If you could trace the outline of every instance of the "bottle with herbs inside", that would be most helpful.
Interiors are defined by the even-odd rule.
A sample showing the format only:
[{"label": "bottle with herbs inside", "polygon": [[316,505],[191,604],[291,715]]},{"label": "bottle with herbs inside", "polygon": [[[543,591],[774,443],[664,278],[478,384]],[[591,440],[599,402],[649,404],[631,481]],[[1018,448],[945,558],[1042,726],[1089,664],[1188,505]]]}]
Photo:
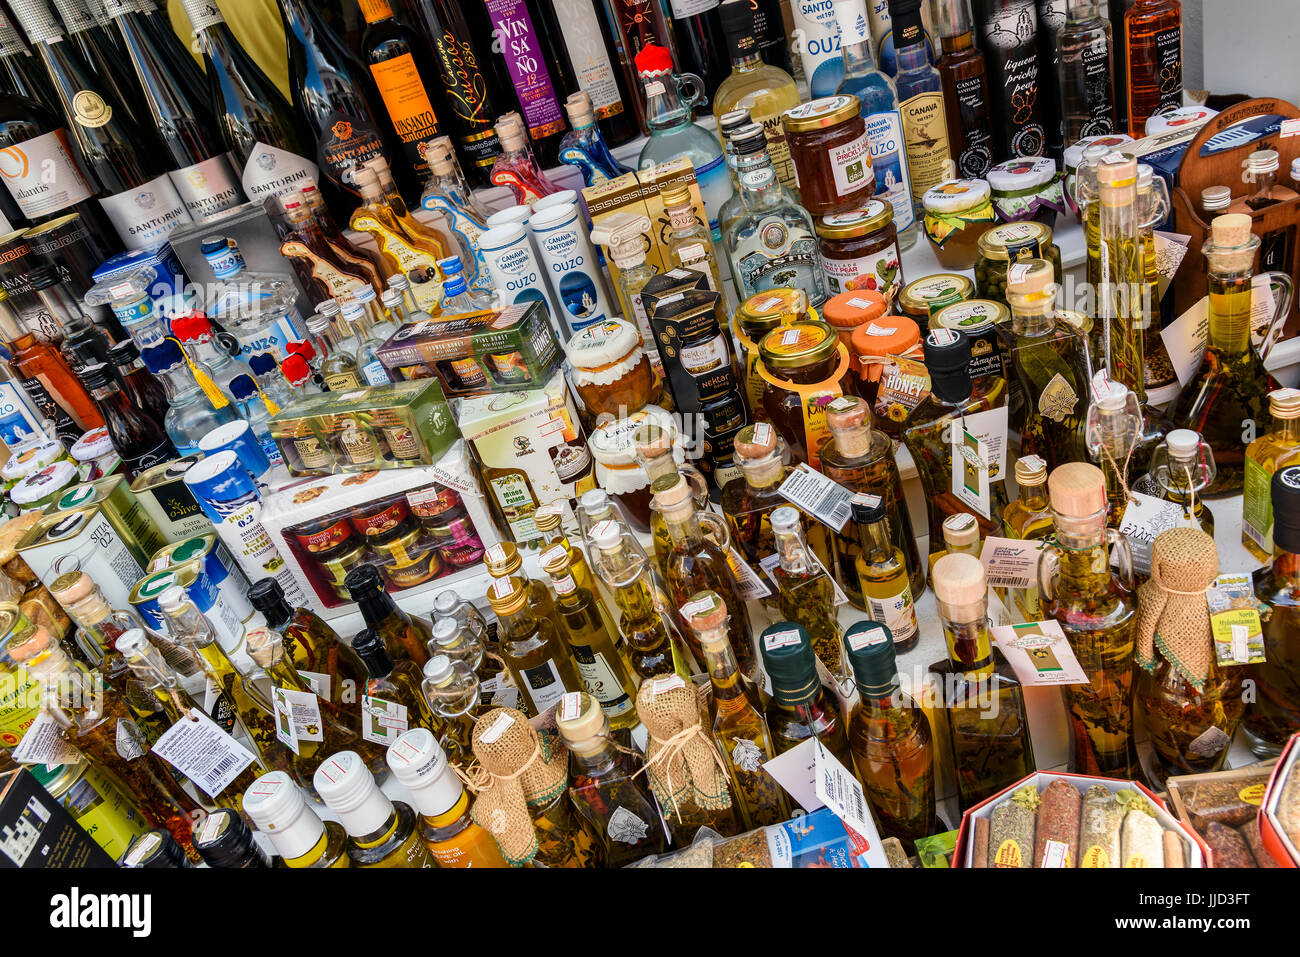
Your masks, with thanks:
[{"label": "bottle with herbs inside", "polygon": [[777,756],[773,739],[764,716],[751,701],[744,677],[738,668],[732,638],[737,626],[721,596],[713,591],[699,591],[681,610],[695,636],[713,689],[713,735],[726,764],[732,785],[731,791],[745,829],[780,823],[790,817],[790,808],[783,789],[761,765]]},{"label": "bottle with herbs inside", "polygon": [[623,639],[624,652],[633,680],[638,683],[658,675],[672,674],[675,670],[672,639],[656,606],[648,559],[633,548],[619,523],[605,519],[591,528],[590,539],[593,548],[592,563],[596,573],[608,586],[618,610],[618,630]]},{"label": "bottle with herbs inside", "polygon": [[934,832],[936,822],[935,799],[934,742],[928,719],[919,705],[901,690],[896,659],[896,643],[888,628],[875,623],[859,622],[846,633],[846,647],[860,699],[849,716],[848,737],[855,770],[884,836],[894,836],[909,845]]},{"label": "bottle with herbs inside", "polygon": [[683,626],[683,632],[698,660],[703,660],[700,645],[689,625],[686,606],[698,592],[705,591],[718,595],[725,605],[738,639],[735,656],[744,674],[751,677],[756,674],[757,663],[750,638],[750,626],[744,603],[740,599],[729,565],[726,551],[703,533],[689,485],[683,476],[663,476],[652,485],[656,504],[669,533],[670,544],[665,559],[665,579]]},{"label": "bottle with herbs inside", "polygon": [[[821,471],[849,491],[881,496],[884,502],[891,541],[902,552],[913,597],[918,599],[925,589],[925,565],[920,559],[910,514],[889,437],[873,427],[871,408],[869,402],[854,396],[843,396],[827,406],[826,421],[831,435],[821,447]],[[853,536],[839,535],[833,540],[842,583],[847,580],[851,584],[844,590],[855,607],[865,609],[866,605],[854,583],[856,573],[854,565],[858,546]]]},{"label": "bottle with herbs inside", "polygon": [[387,747],[391,746],[402,731],[412,727],[422,727],[440,735],[446,728],[422,693],[422,671],[409,659],[392,660],[387,653],[382,640],[374,629],[366,628],[353,638],[352,646],[367,668],[369,676],[361,688],[360,700],[363,738],[367,741]]},{"label": "bottle with herbs inside", "polygon": [[[1133,731],[1134,650],[1137,607],[1133,590],[1132,558],[1125,537],[1106,528],[1105,480],[1100,468],[1086,463],[1070,462],[1050,472],[1048,483],[1056,540],[1040,559],[1039,582],[1043,615],[1057,620],[1089,681],[1064,687],[1072,736],[1071,769],[1078,773],[1130,779],[1137,776],[1138,768]],[[1111,558],[1117,559],[1118,572],[1111,570]]]},{"label": "bottle with herbs inside", "polygon": [[987,613],[987,585],[983,564],[971,555],[949,554],[936,561],[932,583],[939,617],[950,657],[930,667],[942,685],[943,711],[947,726],[960,807],[964,811],[1035,771],[1035,760],[1021,684],[993,644]]},{"label": "bottle with herbs inside", "polygon": [[357,605],[367,626],[374,629],[382,639],[389,657],[395,660],[408,658],[421,668],[430,655],[427,646],[431,636],[428,626],[422,621],[401,610],[385,589],[376,566],[362,565],[348,573],[344,583],[352,599]]},{"label": "bottle with herbs inside", "polygon": [[890,534],[888,515],[883,497],[868,493],[855,493],[851,501],[852,521],[859,539],[860,550],[855,559],[855,567],[869,618],[887,626],[898,645],[897,652],[910,651],[920,639],[914,599],[902,551],[895,545]]},{"label": "bottle with herbs inside", "polygon": [[771,682],[772,696],[765,713],[776,751],[779,755],[814,737],[832,754],[847,767],[851,767],[851,757],[843,720],[834,694],[822,684],[817,667],[817,659],[808,630],[796,622],[786,621],[769,626],[759,638],[759,646],[766,672]]},{"label": "bottle with herbs inside", "polygon": [[[1055,530],[1047,493],[1048,471],[1045,461],[1036,455],[1021,456],[1015,464],[1015,476],[1020,496],[1008,505],[1003,514],[1003,532],[1009,538],[1031,541],[1042,541],[1050,538]],[[1026,588],[1014,590],[1014,602],[1023,619],[1028,622],[1041,620],[1041,605],[1036,584]]]},{"label": "bottle with herbs inside", "polygon": [[496,578],[488,591],[488,600],[498,618],[498,637],[501,653],[513,684],[519,691],[523,707],[534,715],[540,715],[556,704],[565,691],[582,689],[571,654],[557,635],[553,612],[548,617],[539,617],[530,602],[524,580],[513,575]]},{"label": "bottle with herbs inside", "polygon": [[569,796],[578,812],[604,843],[606,866],[619,867],[650,854],[661,853],[665,847],[666,835],[656,806],[643,777],[638,776],[642,768],[641,758],[616,743],[611,731],[608,720],[598,701],[584,691],[564,695],[556,714],[556,723],[562,740],[569,751]]},{"label": "bottle with herbs inside", "polygon": [[942,525],[945,517],[964,512],[975,516],[981,535],[995,534],[1007,503],[1004,485],[1006,444],[1006,380],[997,375],[982,376],[973,383],[969,373],[970,341],[964,332],[936,329],[925,338],[925,361],[931,375],[931,394],[911,413],[903,432],[903,439],[915,461],[926,496],[929,519],[929,541],[932,552],[943,539]]},{"label": "bottle with herbs inside", "polygon": [[836,587],[830,576],[813,555],[804,537],[798,510],[788,505],[774,510],[770,516],[777,562],[769,571],[778,588],[778,605],[784,620],[801,622],[807,628],[816,655],[832,674],[843,675],[846,670],[842,659],[841,632],[836,613]]}]

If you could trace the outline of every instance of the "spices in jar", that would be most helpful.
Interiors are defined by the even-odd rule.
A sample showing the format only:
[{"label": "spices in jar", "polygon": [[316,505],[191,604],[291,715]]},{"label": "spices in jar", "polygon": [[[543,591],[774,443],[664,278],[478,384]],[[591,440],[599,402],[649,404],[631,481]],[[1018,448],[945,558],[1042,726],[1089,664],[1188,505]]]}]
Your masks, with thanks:
[{"label": "spices in jar", "polygon": [[990,186],[984,180],[952,180],[934,186],[925,192],[922,199],[925,232],[941,265],[947,269],[964,270],[973,267],[978,254],[978,241],[983,232],[996,222],[996,213],[992,205]]},{"label": "spices in jar", "polygon": [[765,419],[766,413],[762,409],[761,398],[765,383],[756,371],[760,364],[758,344],[767,333],[781,326],[808,318],[817,318],[816,312],[809,303],[806,292],[799,289],[778,288],[756,293],[747,298],[738,308],[732,319],[732,332],[739,346],[744,374],[744,387],[747,400],[756,417]]},{"label": "spices in jar", "polygon": [[414,587],[438,577],[443,570],[443,561],[438,549],[431,545],[407,562],[403,563],[380,564],[379,569],[391,588],[398,589]]},{"label": "spices in jar", "polygon": [[964,332],[970,341],[971,355],[968,366],[969,374],[973,379],[991,375],[1005,376],[1005,358],[998,326],[1010,324],[1010,310],[1004,303],[983,299],[975,299],[945,307],[932,317],[931,327]]},{"label": "spices in jar", "polygon": [[1026,156],[1011,159],[993,166],[987,174],[993,205],[999,219],[1004,222],[1032,220],[1049,227],[1054,224],[1057,216],[1068,212],[1063,192],[1062,181],[1054,160],[1048,157]]},{"label": "spices in jar", "polygon": [[858,328],[852,336],[851,349],[858,379],[858,392],[871,407],[878,428],[896,440],[900,438],[902,427],[913,409],[921,403],[930,392],[930,380],[924,361],[919,327],[912,319],[902,316],[885,316]]},{"label": "spices in jar", "polygon": [[358,532],[367,540],[371,540],[388,535],[411,520],[411,510],[404,495],[389,499],[384,499],[361,506],[352,516],[352,521]]},{"label": "spices in jar", "polygon": [[598,484],[619,501],[630,522],[637,528],[649,528],[651,515],[650,476],[639,462],[634,435],[642,426],[657,425],[662,441],[672,448],[675,459],[680,463],[683,454],[678,444],[678,431],[673,416],[656,406],[648,406],[624,418],[607,422],[593,430],[588,443],[595,462],[595,473]]},{"label": "spices in jar", "polygon": [[1045,259],[1053,264],[1056,283],[1061,284],[1063,279],[1060,249],[1053,241],[1053,234],[1050,227],[1031,220],[1000,225],[988,230],[979,240],[979,255],[975,267],[976,295],[980,298],[1006,303],[1006,288],[1007,270],[1011,264],[1028,259]]},{"label": "spices in jar", "polygon": [[881,293],[891,307],[904,281],[892,204],[873,199],[861,206],[846,212],[828,214],[816,222],[815,226],[819,239],[819,251],[828,294],[833,295],[850,291],[866,290]]},{"label": "spices in jar", "polygon": [[854,208],[869,199],[875,192],[875,176],[859,97],[850,94],[840,94],[813,100],[786,111],[782,119],[800,191],[800,203],[815,217]]},{"label": "spices in jar", "polygon": [[928,332],[930,317],[936,312],[946,306],[973,298],[975,294],[975,285],[969,277],[954,273],[940,273],[910,282],[902,290],[899,297],[899,311],[917,323],[923,339]]},{"label": "spices in jar", "polygon": [[856,329],[884,316],[888,310],[887,302],[884,296],[877,292],[861,290],[841,293],[830,299],[823,305],[822,314],[823,320],[835,330],[841,342],[851,348],[852,337]]},{"label": "spices in jar", "polygon": [[651,401],[655,383],[655,376],[635,325],[620,319],[607,319],[577,331],[564,347],[572,369],[572,378],[578,394],[588,411],[595,417],[606,415],[620,417],[639,410]]},{"label": "spices in jar", "polygon": [[763,403],[770,420],[789,447],[794,460],[807,463],[817,469],[820,464],[820,448],[829,432],[826,422],[826,407],[844,393],[850,373],[848,351],[831,327],[823,322],[806,321],[795,323],[769,333],[759,346],[763,365],[761,373],[767,385],[763,397]]},{"label": "spices in jar", "polygon": [[347,550],[353,537],[353,525],[346,515],[334,515],[292,527],[290,531],[297,543],[314,557],[323,557],[335,552]]}]

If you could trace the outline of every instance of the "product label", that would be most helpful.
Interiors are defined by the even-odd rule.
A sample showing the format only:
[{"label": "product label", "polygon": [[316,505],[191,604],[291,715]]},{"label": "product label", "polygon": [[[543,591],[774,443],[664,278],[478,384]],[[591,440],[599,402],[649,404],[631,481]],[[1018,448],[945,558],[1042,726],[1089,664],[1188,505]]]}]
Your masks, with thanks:
[{"label": "product label", "polygon": [[615,717],[631,711],[635,702],[625,691],[603,654],[587,646],[571,643],[574,661],[586,691],[596,699],[607,717]]},{"label": "product label", "polygon": [[807,513],[812,515],[837,533],[842,530],[851,513],[852,492],[804,463],[800,463],[783,482],[778,490],[783,497]]},{"label": "product label", "polygon": [[1270,472],[1255,459],[1247,454],[1244,463],[1242,531],[1266,553],[1271,555],[1273,551],[1272,531],[1273,525]]},{"label": "product label", "polygon": [[177,193],[171,179],[163,175],[137,188],[111,196],[100,198],[100,203],[124,244],[132,251],[153,248],[161,244],[171,231],[192,222],[184,202]]},{"label": "product label", "polygon": [[369,283],[355,277],[344,273],[300,241],[292,240],[281,244],[280,253],[289,258],[300,260],[308,265],[311,276],[320,283],[326,295],[330,298],[343,299]]},{"label": "product label", "polygon": [[1083,94],[1082,105],[1087,114],[1077,132],[1068,136],[1067,143],[1086,137],[1105,135],[1114,132],[1113,107],[1113,91],[1111,78],[1110,47],[1103,37],[1081,49],[1079,67],[1082,73],[1082,83],[1076,82],[1074,90]]},{"label": "product label", "polygon": [[996,91],[1002,129],[999,135],[1001,142],[1000,154],[1012,156],[1043,156],[1045,145],[1045,133],[1039,101],[1043,95],[1040,86],[1040,62],[1038,52],[1038,18],[1034,0],[1010,0],[999,5],[996,12],[983,21],[981,33],[987,62],[990,88]]},{"label": "product label", "polygon": [[148,750],[148,743],[138,726],[132,721],[128,719],[118,719],[115,728],[115,749],[120,757],[128,761],[132,761],[145,756]]},{"label": "product label", "polygon": [[190,216],[196,223],[223,211],[244,203],[244,196],[225,153],[168,174],[176,191]]},{"label": "product label", "polygon": [[[619,92],[614,68],[610,61],[598,18],[594,11],[591,0],[552,0],[557,20],[562,25],[564,42],[581,90],[589,94],[596,118],[603,119],[623,113],[624,108]],[[714,7],[719,0],[703,0]]]},{"label": "product label", "polygon": [[1142,575],[1149,575],[1152,552],[1155,539],[1163,532],[1173,527],[1193,527],[1194,521],[1184,516],[1183,510],[1178,504],[1137,492],[1130,492],[1130,499],[1121,519],[1120,531],[1126,538],[1129,544],[1135,572]]},{"label": "product label", "polygon": [[11,450],[35,438],[41,431],[36,410],[30,408],[16,384],[12,382],[0,382],[0,441]]},{"label": "product label", "polygon": [[900,108],[913,200],[919,203],[922,196],[929,188],[950,178],[950,159],[943,96],[941,90],[919,94],[900,104]]},{"label": "product label", "polygon": [[537,141],[565,129],[565,120],[545,62],[546,52],[542,50],[524,0],[484,0],[493,26],[494,42],[500,45],[500,50],[515,86],[515,91],[531,135]]},{"label": "product label", "polygon": [[320,167],[332,182],[355,195],[360,195],[355,183],[355,173],[370,159],[383,156],[383,148],[378,131],[369,123],[357,116],[337,111],[328,117],[323,127],[318,149],[317,159]]},{"label": "product label", "polygon": [[24,215],[33,220],[40,220],[89,198],[95,192],[86,182],[69,149],[66,131],[60,129],[0,149],[0,177]]},{"label": "product label", "polygon": [[825,0],[791,0],[790,11],[793,16],[792,47],[801,60],[804,74],[808,81],[812,99],[827,96],[835,92],[843,73],[840,45],[840,31],[835,18],[833,5]]},{"label": "product label", "polygon": [[1183,89],[1182,70],[1181,27],[1176,26],[1156,34],[1154,39],[1156,55],[1157,77],[1160,100],[1154,112],[1181,107]]},{"label": "product label", "polygon": [[963,178],[983,179],[993,164],[993,151],[992,138],[989,131],[989,105],[987,99],[987,76],[982,72],[976,76],[955,79],[955,92],[965,140],[965,145],[956,159],[958,175]]},{"label": "product label", "polygon": [[437,118],[413,57],[408,53],[370,66],[371,72],[391,121],[402,142],[407,160],[413,163],[420,173],[428,169],[425,154],[428,143],[438,135]]},{"label": "product label", "polygon": [[520,675],[525,685],[524,694],[531,703],[535,714],[539,715],[544,713],[561,699],[565,692],[565,688],[554,663],[550,658],[538,665],[521,671]]},{"label": "product label", "polygon": [[992,637],[1022,683],[1029,686],[1089,684],[1089,679],[1077,659],[1066,635],[1057,620],[1048,620],[1009,625],[994,625],[991,630]]},{"label": "product label", "polygon": [[458,36],[453,33],[451,24],[443,23],[444,32],[430,38],[437,61],[447,103],[459,118],[465,130],[458,138],[463,156],[476,167],[489,169],[501,151],[493,124],[494,117],[489,113],[486,101],[487,83],[479,67],[473,43],[468,36]]},{"label": "product label", "polygon": [[90,90],[81,90],[73,95],[71,104],[72,108],[73,118],[79,125],[89,128],[99,128],[111,121],[113,114],[112,108],[97,91]]},{"label": "product label", "polygon": [[751,120],[761,123],[764,128],[768,154],[774,171],[781,183],[791,189],[797,189],[798,184],[792,157],[780,115],[762,116],[754,114]]},{"label": "product label", "polygon": [[898,231],[903,232],[915,222],[910,175],[907,164],[904,160],[905,142],[901,115],[895,111],[871,114],[866,120],[866,130],[877,187],[875,198],[890,203],[894,209],[894,223]]},{"label": "product label", "polygon": [[[33,710],[31,719],[25,727],[20,739],[15,738],[12,754],[13,760],[21,764],[37,764],[56,765],[76,762],[80,757],[78,750],[62,736],[60,725],[47,711]],[[40,690],[30,681],[28,686],[39,701]]]},{"label": "product label", "polygon": [[1043,389],[1038,399],[1038,410],[1040,415],[1059,423],[1064,421],[1066,417],[1072,414],[1079,399],[1070,383],[1062,374],[1056,373]]},{"label": "product label", "polygon": [[904,642],[917,632],[918,626],[913,599],[906,575],[902,575],[902,589],[894,596],[882,598],[866,596],[869,618],[886,626],[894,637],[895,642]]},{"label": "product label", "polygon": [[326,374],[324,378],[327,389],[332,392],[345,391],[360,388],[362,384],[355,370],[341,373]]},{"label": "product label", "polygon": [[361,703],[362,735],[365,740],[385,746],[391,745],[409,726],[408,709],[402,704],[363,694]]},{"label": "product label", "polygon": [[650,828],[649,824],[636,814],[623,806],[617,806],[608,819],[607,832],[612,841],[633,845],[640,843],[648,835]]},{"label": "product label", "polygon": [[1205,593],[1217,662],[1222,666],[1260,664],[1266,660],[1259,601],[1255,597],[1251,575],[1247,573],[1219,575]]},{"label": "product label", "polygon": [[950,429],[950,439],[952,451],[951,470],[951,491],[986,519],[990,518],[990,482],[1005,477],[1008,410],[1004,407],[981,412],[954,421]]},{"label": "product label", "polygon": [[[718,7],[721,0],[670,0],[673,19],[683,19],[701,14]],[[566,44],[568,39],[568,34],[566,30]],[[568,21],[561,20],[562,24]]]},{"label": "product label", "polygon": [[864,132],[861,136],[848,143],[830,149],[830,158],[833,177],[838,195],[845,196],[869,183],[874,182],[874,170],[871,161],[868,135]]},{"label": "product label", "polygon": [[897,244],[893,243],[881,250],[863,257],[837,258],[822,257],[822,268],[828,287],[828,295],[857,290],[874,290],[885,296],[887,304],[892,304],[899,288],[901,253]]},{"label": "product label", "polygon": [[319,171],[315,163],[293,153],[259,141],[250,152],[242,173],[242,185],[247,198],[260,202],[270,196],[281,196],[298,189],[308,180],[319,182]]},{"label": "product label", "polygon": [[192,781],[211,798],[215,798],[250,765],[256,760],[255,756],[205,715],[194,710],[160,735],[152,750]]},{"label": "product label", "polygon": [[164,438],[163,442],[151,449],[134,455],[122,454],[122,461],[125,471],[133,475],[137,474],[176,457],[173,444],[168,439]]},{"label": "product label", "polygon": [[773,215],[762,220],[752,232],[738,241],[733,256],[744,287],[744,296],[775,288],[798,288],[811,289],[816,287],[814,272],[819,266],[816,240],[811,231],[799,221],[788,222],[782,217]]},{"label": "product label", "polygon": [[985,567],[987,584],[994,588],[1027,589],[1036,586],[1039,561],[1046,542],[1041,540],[1024,540],[991,536],[985,539],[979,558]]},{"label": "product label", "polygon": [[615,313],[608,302],[602,277],[592,271],[598,268],[585,226],[575,219],[572,223],[543,233],[535,233],[543,260],[550,271],[553,286],[557,291],[566,314],[565,322],[573,333],[605,320]]}]

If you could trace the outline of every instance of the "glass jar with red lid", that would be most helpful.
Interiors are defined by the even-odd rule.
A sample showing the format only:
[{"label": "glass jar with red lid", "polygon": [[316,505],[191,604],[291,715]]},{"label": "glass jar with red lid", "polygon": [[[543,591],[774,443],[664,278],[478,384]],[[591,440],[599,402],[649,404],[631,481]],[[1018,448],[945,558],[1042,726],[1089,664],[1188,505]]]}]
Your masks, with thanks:
[{"label": "glass jar with red lid", "polygon": [[875,193],[875,178],[860,100],[852,94],[838,94],[803,103],[782,114],[782,121],[799,187],[801,205],[815,217],[855,208],[870,198]]},{"label": "glass jar with red lid", "polygon": [[815,226],[819,239],[819,251],[828,295],[849,291],[867,290],[881,293],[891,307],[904,281],[892,204],[874,199],[850,211],[830,214],[817,221]]},{"label": "glass jar with red lid", "polygon": [[919,325],[905,316],[887,315],[855,329],[852,339],[853,360],[858,381],[858,392],[869,404],[879,429],[894,439],[901,438],[901,429],[909,414],[929,394],[929,378],[924,364]]},{"label": "glass jar with red lid", "polygon": [[790,448],[792,459],[818,467],[820,445],[828,434],[825,418],[826,405],[845,393],[851,373],[849,352],[831,326],[822,321],[801,321],[778,329],[766,335],[759,346],[762,365],[760,372],[766,383],[763,404],[769,419]]}]

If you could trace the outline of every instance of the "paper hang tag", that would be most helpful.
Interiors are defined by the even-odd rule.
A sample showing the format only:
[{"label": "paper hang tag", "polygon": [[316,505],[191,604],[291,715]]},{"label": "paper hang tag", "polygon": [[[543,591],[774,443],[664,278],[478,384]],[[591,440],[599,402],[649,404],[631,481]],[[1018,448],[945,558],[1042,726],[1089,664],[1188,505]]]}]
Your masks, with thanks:
[{"label": "paper hang tag", "polygon": [[1158,295],[1162,299],[1186,255],[1191,236],[1160,231],[1154,231],[1154,239],[1156,266],[1158,277]]},{"label": "paper hang tag", "polygon": [[1030,540],[990,537],[984,540],[980,560],[985,568],[987,582],[992,588],[1027,589],[1036,586],[1039,561],[1046,544],[1046,540]]},{"label": "paper hang tag", "polygon": [[1075,655],[1059,623],[1055,619],[1002,626],[991,627],[992,637],[1015,672],[1023,686],[1050,685],[1074,685],[1090,683]]},{"label": "paper hang tag", "polygon": [[991,518],[990,472],[990,457],[988,445],[958,422],[954,422],[951,431],[951,490],[957,498],[987,520]]},{"label": "paper hang tag", "polygon": [[11,753],[14,760],[21,764],[34,764],[56,765],[76,763],[81,757],[80,752],[63,737],[58,723],[47,711],[40,711]]},{"label": "paper hang tag", "polygon": [[738,597],[743,601],[755,600],[770,596],[772,592],[733,545],[728,551],[727,562],[735,584]]},{"label": "paper hang tag", "polygon": [[[832,584],[834,595],[834,603],[836,607],[847,603],[848,599],[835,578],[828,573],[816,555],[809,550],[808,555],[815,569],[825,574]],[[780,556],[774,553],[760,560],[760,568],[776,587],[779,594],[779,582],[774,571],[780,565]]]},{"label": "paper hang tag", "polygon": [[1161,533],[1175,527],[1188,526],[1193,523],[1183,515],[1183,510],[1177,504],[1138,492],[1130,492],[1130,500],[1122,516],[1119,531],[1127,538],[1136,574],[1149,575],[1154,541]]},{"label": "paper hang tag", "polygon": [[1217,662],[1221,665],[1239,665],[1263,663],[1267,659],[1258,602],[1255,596],[1250,574],[1227,574],[1218,576],[1207,591],[1206,595]]},{"label": "paper hang tag", "polygon": [[183,717],[160,736],[152,748],[153,752],[171,764],[210,797],[214,799],[251,764],[257,759],[254,755],[207,717],[196,710],[192,710],[187,717]]},{"label": "paper hang tag", "polygon": [[[313,692],[287,689],[276,687],[273,696],[273,701],[276,707],[277,736],[297,754],[300,742],[319,742],[324,740],[322,717],[317,696]],[[281,734],[282,718],[288,725],[288,734]]]},{"label": "paper hang tag", "polygon": [[871,847],[879,847],[880,839],[871,815],[861,784],[826,748],[818,739],[814,738],[815,789],[818,799]]},{"label": "paper hang tag", "polygon": [[1181,386],[1185,387],[1200,367],[1208,336],[1209,312],[1209,297],[1205,296],[1161,331],[1160,335]]},{"label": "paper hang tag", "polygon": [[817,796],[816,779],[816,765],[814,753],[816,738],[810,737],[791,749],[764,763],[763,768],[805,811],[812,812],[824,806],[824,802]]},{"label": "paper hang tag", "polygon": [[408,710],[403,704],[363,694],[361,702],[362,734],[363,739],[386,747],[392,744],[409,727]]},{"label": "paper hang tag", "polygon": [[820,521],[833,531],[841,532],[851,513],[852,492],[804,463],[800,463],[783,482],[778,490],[785,499]]}]

